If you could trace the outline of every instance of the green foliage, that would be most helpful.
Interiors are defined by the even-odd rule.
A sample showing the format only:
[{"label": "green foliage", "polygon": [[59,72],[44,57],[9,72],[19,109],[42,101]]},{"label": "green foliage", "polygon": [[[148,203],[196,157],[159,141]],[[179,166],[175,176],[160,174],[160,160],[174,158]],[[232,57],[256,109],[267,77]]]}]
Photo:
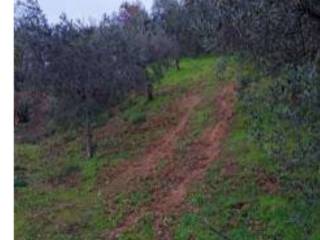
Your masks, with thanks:
[{"label": "green foliage", "polygon": [[41,157],[42,157],[41,147],[39,145],[31,144],[15,144],[15,158],[14,181],[14,185],[16,188],[23,187],[27,187],[31,183],[39,181],[41,173],[37,172],[37,167],[42,165]]},{"label": "green foliage", "polygon": [[[247,124],[251,126],[250,131],[250,135],[258,141],[263,149],[275,160],[278,160],[277,165],[286,170],[278,173],[286,179],[285,184],[294,188],[290,181],[300,181],[305,189],[307,198],[308,184],[308,180],[300,175],[301,180],[296,179],[288,180],[296,171],[301,172],[301,170],[311,173],[309,176],[316,176],[318,157],[317,151],[318,141],[317,137],[318,133],[320,112],[318,108],[318,77],[312,66],[307,65],[304,67],[286,69],[278,76],[274,77],[273,81],[267,78],[260,78],[250,79],[247,77],[240,79],[240,93],[242,106],[241,110],[246,112],[249,115]],[[320,184],[319,179],[314,178],[314,180],[309,182],[314,190],[316,184]],[[318,194],[315,190],[313,193]]]},{"label": "green foliage", "polygon": [[225,57],[219,57],[215,64],[214,69],[214,74],[217,79],[218,80],[220,81],[225,79],[225,74],[228,67],[230,63],[230,62],[229,58]]},{"label": "green foliage", "polygon": [[146,121],[146,117],[144,113],[140,112],[132,112],[125,116],[125,118],[128,122],[129,121],[134,124],[138,124],[142,123]]},{"label": "green foliage", "polygon": [[[135,158],[151,140],[157,138],[163,129],[150,129],[146,132],[142,132],[123,134],[129,124],[125,123],[124,128],[119,130],[121,134],[110,137],[110,135],[98,142],[96,157],[86,161],[82,156],[81,138],[78,130],[60,131],[37,144],[16,144],[15,150],[16,180],[17,193],[15,207],[15,234],[17,239],[98,239],[102,233],[117,226],[129,212],[151,202],[152,184],[143,184],[133,191],[118,195],[108,203],[99,184],[99,179],[102,169],[111,168],[125,160],[129,161]],[[171,89],[171,82],[166,80],[160,82],[161,86],[153,101],[147,102],[143,96],[137,96],[130,98],[120,106],[120,117],[134,123],[140,113],[146,117],[158,116],[167,111],[168,106],[186,91],[190,91],[186,87],[185,91],[174,91],[191,79],[195,82],[200,70],[194,68],[203,64],[205,60],[200,60],[200,64],[195,59],[185,59],[181,63],[187,73],[180,75],[175,73],[176,69],[170,71],[178,85]],[[152,216],[146,216],[130,231],[121,236],[124,239],[154,239],[152,224]],[[204,125],[207,121],[208,110],[203,109],[195,121],[195,125],[200,126]],[[76,178],[77,184],[71,187],[65,184],[70,176]],[[50,185],[52,179],[64,179],[56,185]],[[210,69],[212,59],[207,59],[206,68]],[[22,188],[23,183],[19,179],[27,181],[28,185]],[[97,126],[97,132],[99,132],[99,126],[103,125],[102,120]],[[100,119],[109,119],[108,113]]]},{"label": "green foliage", "polygon": [[[315,107],[311,105],[313,99],[307,89],[312,89],[299,84],[308,84],[307,76],[302,74],[299,81],[292,87],[286,86],[284,91],[287,97],[282,97],[283,92],[275,92],[276,86],[285,86],[276,82],[286,82],[288,71],[279,77],[266,77],[248,61],[241,61],[230,73],[238,78],[239,100],[236,111],[237,113],[230,136],[226,144],[226,150],[208,173],[205,183],[198,186],[196,192],[189,197],[190,204],[199,210],[195,213],[185,213],[178,221],[175,231],[175,239],[222,239],[221,234],[231,239],[280,239],[297,240],[307,237],[316,239],[319,235],[317,228],[319,224],[319,204],[317,194],[319,174],[316,165],[310,168],[311,159],[304,159],[291,165],[290,156],[299,156],[296,151],[306,151],[305,145],[312,144],[313,135],[308,129],[316,120],[311,120],[314,112],[302,118],[300,122],[296,122],[287,114],[289,110],[297,113],[301,105],[292,105],[285,103],[291,100],[292,92],[302,88],[308,91],[299,96],[307,100],[303,101],[314,111]],[[271,193],[265,191],[265,186],[261,186],[261,171],[268,176],[277,176],[279,181],[275,187],[276,191]],[[236,166],[236,173],[229,175],[224,175],[226,161],[234,161]],[[293,73],[289,79],[295,79],[300,74]],[[203,222],[204,218],[209,225]],[[212,230],[209,234],[207,228]],[[309,68],[306,72],[312,72]],[[289,162],[291,167],[287,167]]]},{"label": "green foliage", "polygon": [[19,176],[15,176],[14,179],[14,186],[15,188],[19,188],[26,187],[28,185],[26,181],[23,177]]},{"label": "green foliage", "polygon": [[30,163],[34,162],[39,161],[41,152],[40,151],[40,147],[39,145],[29,144],[17,144],[15,147],[15,156],[17,160],[17,162],[20,161],[26,163]]},{"label": "green foliage", "polygon": [[95,123],[95,127],[99,127],[104,125],[109,120],[113,117],[111,112],[107,112],[109,111],[102,113],[97,116]]},{"label": "green foliage", "polygon": [[178,71],[174,68],[169,69],[164,75],[160,82],[156,86],[156,88],[167,86],[181,86],[179,87],[187,86],[187,87],[204,78],[210,78],[210,74],[212,73],[212,66],[215,61],[213,57],[205,56],[196,59],[186,58],[181,61],[181,69]]},{"label": "green foliage", "polygon": [[[194,186],[187,200],[188,205],[197,212],[183,212],[179,218],[168,218],[175,240],[196,239],[211,240],[227,238],[241,240],[270,239],[299,240],[305,238],[314,240],[319,238],[320,211],[319,198],[319,171],[316,155],[312,156],[318,134],[318,112],[314,111],[317,102],[316,91],[318,78],[308,74],[308,67],[296,70],[291,73],[284,71],[280,76],[266,76],[248,61],[240,61],[236,56],[230,56],[220,61],[227,62],[222,83],[213,74],[219,58],[184,59],[181,63],[181,71],[170,69],[157,84],[157,93],[153,102],[146,102],[143,96],[134,96],[121,105],[120,118],[127,120],[119,134],[107,136],[98,143],[96,156],[89,161],[82,159],[79,132],[59,133],[37,144],[16,144],[15,155],[16,176],[15,233],[17,239],[99,239],[102,233],[114,228],[125,219],[127,215],[152,201],[153,182],[141,180],[129,191],[124,191],[111,197],[105,197],[103,190],[106,183],[101,184],[101,175],[124,161],[132,161],[138,158],[150,141],[159,138],[165,129],[150,129],[140,132],[126,132],[128,126],[139,129],[140,117],[135,116],[142,114],[147,122],[152,117],[163,116],[171,103],[187,92],[193,91],[203,98],[191,114],[186,133],[178,139],[176,159],[183,164],[186,147],[200,136],[206,128],[214,124],[214,95],[220,84],[238,78],[238,103],[236,107],[236,115],[222,153],[209,170],[204,180]],[[148,214],[119,237],[124,240],[155,239],[152,214]],[[78,184],[73,187],[50,186],[48,179],[71,175],[79,172]],[[271,176],[277,178],[273,191],[266,190],[265,184]],[[297,91],[303,101],[299,104],[293,104],[291,96]],[[167,159],[163,159],[158,166],[157,173],[166,166]],[[234,166],[234,170],[228,170],[229,165]],[[27,181],[25,187],[19,180]]]},{"label": "green foliage", "polygon": [[162,95],[160,95],[155,97],[153,101],[147,101],[145,97],[140,96],[132,98],[130,98],[124,103],[120,106],[123,111],[122,116],[125,121],[128,121],[133,124],[139,124],[143,123],[147,121],[148,116],[156,115],[160,113],[165,107],[174,96]]},{"label": "green foliage", "polygon": [[284,239],[301,239],[304,235],[302,230],[298,223],[296,224],[290,220],[290,216],[292,213],[291,206],[288,200],[284,198],[273,196],[263,196],[258,201],[259,206],[258,210],[256,214],[256,218],[266,223],[266,229],[264,235],[267,237],[280,236]]},{"label": "green foliage", "polygon": [[319,220],[315,217],[318,213],[319,205],[314,199],[318,199],[320,183],[316,158],[318,141],[315,137],[318,123],[317,96],[318,88],[316,83],[318,78],[312,66],[308,65],[297,68],[290,66],[277,75],[272,76],[272,79],[261,74],[252,74],[252,72],[244,72],[239,78],[239,86],[240,106],[239,111],[245,117],[244,122],[249,139],[258,143],[258,150],[266,156],[267,161],[257,162],[258,166],[262,167],[272,175],[279,176],[283,197],[264,197],[260,199],[259,212],[254,214],[266,223],[265,237],[269,238],[276,235],[284,239],[300,239],[313,232]]}]

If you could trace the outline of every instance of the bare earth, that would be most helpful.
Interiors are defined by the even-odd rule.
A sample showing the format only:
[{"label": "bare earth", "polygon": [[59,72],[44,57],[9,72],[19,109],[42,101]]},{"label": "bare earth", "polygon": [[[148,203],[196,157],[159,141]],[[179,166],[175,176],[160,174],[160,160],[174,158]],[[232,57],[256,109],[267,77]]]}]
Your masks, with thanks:
[{"label": "bare earth", "polygon": [[[190,116],[195,107],[201,102],[201,98],[191,94],[182,99],[179,106],[185,111],[177,126],[169,131],[155,144],[153,149],[148,149],[138,162],[123,166],[121,171],[106,188],[110,195],[116,189],[120,190],[129,187],[132,180],[139,178],[155,178],[159,181],[166,181],[170,180],[170,186],[157,184],[153,191],[153,202],[128,215],[120,225],[110,232],[106,233],[105,239],[116,239],[122,233],[138,222],[147,212],[153,213],[154,217],[154,226],[158,240],[168,240],[172,239],[170,232],[164,221],[165,217],[172,214],[178,213],[182,206],[187,195],[190,185],[202,179],[210,166],[218,157],[222,149],[222,143],[228,134],[230,125],[234,114],[235,90],[235,85],[232,83],[223,88],[218,95],[215,100],[217,119],[215,126],[206,129],[201,137],[193,143],[188,151],[188,164],[181,166],[174,159],[176,143],[187,127]],[[164,158],[170,161],[159,175],[155,170],[159,163]]]}]

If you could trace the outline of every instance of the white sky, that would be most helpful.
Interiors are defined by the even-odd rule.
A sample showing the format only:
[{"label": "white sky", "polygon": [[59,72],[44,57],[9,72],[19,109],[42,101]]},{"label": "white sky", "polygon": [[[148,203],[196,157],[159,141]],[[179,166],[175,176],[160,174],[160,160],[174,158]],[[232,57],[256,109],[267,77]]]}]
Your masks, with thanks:
[{"label": "white sky", "polygon": [[[100,20],[104,13],[111,14],[119,9],[119,7],[124,0],[38,0],[42,9],[46,15],[50,23],[56,23],[59,19],[59,17],[63,11],[67,14],[68,18],[75,19],[87,20],[91,19]],[[153,2],[153,0],[139,0],[144,5],[147,10],[150,10]]]}]

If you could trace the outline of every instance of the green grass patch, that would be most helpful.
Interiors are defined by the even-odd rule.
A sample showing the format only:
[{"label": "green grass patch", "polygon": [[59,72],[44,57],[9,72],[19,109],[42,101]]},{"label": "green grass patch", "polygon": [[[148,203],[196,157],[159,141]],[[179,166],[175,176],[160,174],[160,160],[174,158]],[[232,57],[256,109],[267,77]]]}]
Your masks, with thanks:
[{"label": "green grass patch", "polygon": [[[281,172],[281,164],[270,155],[271,149],[277,149],[277,144],[271,141],[274,129],[282,130],[285,141],[283,146],[292,156],[298,147],[296,139],[299,138],[306,143],[310,140],[306,135],[296,135],[297,129],[293,128],[287,121],[278,119],[263,107],[263,98],[271,83],[271,79],[263,78],[259,71],[250,64],[238,64],[235,57],[230,59],[217,60],[215,65],[221,68],[221,72],[214,71],[217,77],[234,79],[240,77],[245,81],[249,80],[250,87],[246,97],[246,107],[250,106],[252,111],[260,114],[259,118],[252,118],[245,110],[239,101],[236,111],[236,115],[231,133],[224,145],[225,149],[219,160],[214,164],[207,174],[206,180],[195,187],[195,191],[189,196],[189,204],[199,210],[185,213],[175,222],[175,239],[224,239],[224,235],[229,239],[245,240],[252,239],[283,239],[287,240],[314,239],[319,238],[319,202],[313,201],[317,193],[316,189],[310,189],[309,204],[304,194],[299,191],[285,191],[285,183],[300,181],[317,183],[318,169],[314,170],[302,169],[289,172]],[[262,172],[267,176],[276,176],[280,179],[278,191],[272,193],[265,190],[259,183],[262,179],[258,172]],[[251,130],[256,127],[261,129],[271,137],[257,141]],[[229,175],[225,174],[229,161],[236,163],[236,173]],[[200,110],[195,118],[195,122],[202,123],[203,116]]]},{"label": "green grass patch", "polygon": [[[279,130],[287,140],[283,146],[293,155],[298,146],[295,139],[300,138],[304,146],[310,141],[310,130],[305,127],[304,133],[299,135],[286,120],[280,121],[262,107],[265,92],[270,88],[273,79],[263,76],[249,61],[241,64],[238,56],[214,57],[205,56],[197,59],[186,58],[181,60],[181,71],[170,68],[161,80],[155,84],[155,99],[149,103],[144,96],[135,96],[128,99],[119,107],[121,112],[119,116],[126,126],[120,133],[98,141],[96,156],[89,160],[84,159],[81,133],[77,131],[59,133],[36,144],[18,143],[15,147],[16,192],[15,201],[15,238],[20,239],[40,240],[45,239],[99,239],[102,233],[115,227],[131,212],[152,201],[152,181],[137,181],[137,186],[129,192],[123,190],[113,198],[104,195],[103,190],[106,185],[99,186],[97,179],[102,170],[114,167],[124,161],[135,161],[144,152],[146,146],[163,135],[165,128],[149,129],[141,130],[151,117],[166,117],[169,106],[186,93],[192,91],[201,96],[202,100],[191,115],[186,133],[177,142],[178,155],[182,165],[188,145],[198,139],[206,128],[212,126],[215,121],[214,96],[225,83],[238,79],[241,87],[248,87],[246,96],[250,101],[246,102],[254,113],[260,113],[259,118],[253,119],[244,109],[243,103],[239,102],[230,134],[224,145],[224,151],[208,172],[204,181],[195,186],[186,202],[198,211],[184,212],[178,219],[170,218],[169,223],[173,230],[174,239],[179,240],[195,239],[199,240],[220,240],[225,236],[234,240],[275,239],[293,240],[308,239],[315,240],[320,239],[320,210],[317,192],[311,185],[303,186],[303,191],[288,191],[284,186],[298,182],[314,182],[314,188],[319,180],[319,168],[300,168],[290,172],[283,171],[278,161],[272,158],[269,153],[278,146],[272,140],[274,128]],[[152,224],[155,217],[148,213],[146,216],[120,236],[120,240],[156,239]],[[259,172],[279,178],[279,189],[273,193],[265,191],[259,183]],[[266,133],[267,137],[258,142],[252,132],[253,127],[261,129]],[[77,185],[70,187],[63,182],[75,173],[79,180]],[[97,120],[97,131],[111,116],[107,113]],[[235,173],[226,174],[229,162],[236,165]],[[50,179],[63,179],[61,186],[50,185]],[[166,159],[162,159],[156,170],[161,171],[166,165]],[[176,122],[174,113],[166,118]],[[277,111],[285,111],[282,105]]]},{"label": "green grass patch", "polygon": [[197,82],[202,79],[208,77],[212,72],[215,58],[209,56],[205,56],[198,59],[186,58],[181,60],[181,69],[182,70],[178,71],[174,68],[169,69],[169,70],[161,80],[156,86],[156,89],[167,86],[189,86],[195,82]]}]

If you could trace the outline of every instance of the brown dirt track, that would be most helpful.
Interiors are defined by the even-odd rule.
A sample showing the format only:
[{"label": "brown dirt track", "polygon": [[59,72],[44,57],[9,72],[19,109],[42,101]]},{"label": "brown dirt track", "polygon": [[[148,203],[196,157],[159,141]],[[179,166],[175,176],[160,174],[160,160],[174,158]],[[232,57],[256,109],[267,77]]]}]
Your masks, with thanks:
[{"label": "brown dirt track", "polygon": [[[167,215],[178,213],[182,207],[190,186],[194,183],[202,179],[210,166],[218,157],[221,152],[223,140],[227,137],[232,119],[234,114],[235,90],[235,85],[232,83],[223,88],[215,99],[217,121],[215,125],[206,129],[201,137],[191,145],[188,151],[188,163],[181,167],[177,167],[178,163],[174,162],[175,146],[178,139],[186,129],[191,114],[194,109],[201,101],[200,97],[193,95],[187,96],[181,100],[180,105],[184,110],[183,116],[181,117],[177,126],[169,131],[159,140],[154,149],[148,149],[138,162],[133,164],[124,166],[122,172],[118,174],[114,180],[106,187],[109,189],[125,189],[132,179],[143,177],[156,177],[157,181],[173,179],[169,186],[161,187],[161,185],[154,188],[152,193],[154,201],[127,216],[119,226],[105,235],[106,239],[117,239],[117,236],[128,229],[136,223],[148,212],[154,213],[154,226],[158,240],[171,240],[170,232],[163,220]],[[157,174],[155,170],[160,160],[165,158],[172,162],[169,162],[159,175],[155,176]]]}]

